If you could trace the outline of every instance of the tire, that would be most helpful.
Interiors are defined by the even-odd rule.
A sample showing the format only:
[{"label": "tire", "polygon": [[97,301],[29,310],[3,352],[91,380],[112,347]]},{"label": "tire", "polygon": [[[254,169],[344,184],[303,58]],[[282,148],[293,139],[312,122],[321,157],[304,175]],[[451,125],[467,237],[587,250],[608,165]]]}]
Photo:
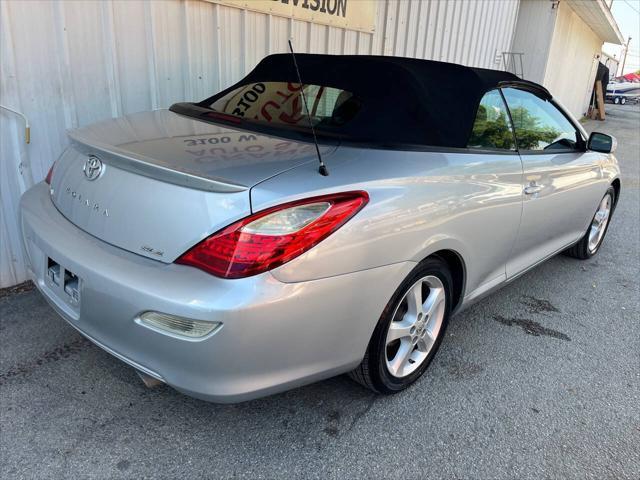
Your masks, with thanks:
[{"label": "tire", "polygon": [[619,97],[615,97],[613,101],[613,103],[617,105],[618,104],[620,103],[620,99]]},{"label": "tire", "polygon": [[625,97],[621,97],[620,99],[620,103],[621,105],[625,105],[626,103],[626,99]]},{"label": "tire", "polygon": [[[610,223],[611,217],[614,211],[616,202],[615,190],[611,185],[603,197],[598,206],[595,214],[584,235],[579,241],[564,252],[567,255],[578,259],[585,260],[590,258],[597,254],[603,242]],[[607,203],[608,198],[608,212],[603,220],[602,213],[605,209],[602,205]]]},{"label": "tire", "polygon": [[[349,374],[352,379],[377,393],[384,394],[393,394],[403,390],[415,382],[425,371],[433,359],[443,339],[450,315],[453,284],[450,271],[446,263],[438,257],[431,257],[420,263],[400,285],[384,309],[370,340],[366,353],[359,367]],[[394,335],[401,335],[395,340],[391,340]],[[419,302],[416,302],[416,295],[420,295]]]}]

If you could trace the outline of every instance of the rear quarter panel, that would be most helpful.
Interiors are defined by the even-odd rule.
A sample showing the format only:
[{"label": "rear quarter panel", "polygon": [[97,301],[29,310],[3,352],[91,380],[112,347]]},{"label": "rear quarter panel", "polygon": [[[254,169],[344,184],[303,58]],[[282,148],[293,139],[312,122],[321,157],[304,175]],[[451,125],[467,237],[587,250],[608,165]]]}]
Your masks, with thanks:
[{"label": "rear quarter panel", "polygon": [[253,212],[288,201],[327,193],[362,189],[369,193],[370,203],[339,230],[312,249],[294,260],[273,271],[274,276],[283,282],[295,282],[328,277],[405,261],[419,262],[430,254],[443,249],[453,250],[461,256],[466,266],[466,291],[470,292],[486,282],[504,279],[506,260],[511,251],[520,220],[522,167],[518,155],[423,152],[362,149],[340,147],[328,165],[330,176],[319,175],[317,165],[309,164],[298,167],[255,186],[251,193]]}]

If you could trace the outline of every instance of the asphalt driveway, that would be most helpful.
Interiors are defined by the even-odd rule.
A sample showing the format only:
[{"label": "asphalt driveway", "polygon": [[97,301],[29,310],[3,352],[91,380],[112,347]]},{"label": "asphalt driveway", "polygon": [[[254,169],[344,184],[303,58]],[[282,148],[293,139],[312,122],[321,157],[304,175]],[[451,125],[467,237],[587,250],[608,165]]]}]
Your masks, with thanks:
[{"label": "asphalt driveway", "polygon": [[86,341],[52,311],[36,290],[0,291],[0,478],[9,478],[317,478],[549,478],[640,479],[640,106],[610,106],[606,122],[589,122],[587,128],[615,134],[619,141],[618,157],[623,169],[623,194],[602,250],[596,258],[584,263],[559,255],[454,319],[442,347],[427,375],[409,390],[392,397],[376,397],[343,376],[269,398],[232,406],[213,405],[184,396],[167,387],[146,390],[133,370]]}]

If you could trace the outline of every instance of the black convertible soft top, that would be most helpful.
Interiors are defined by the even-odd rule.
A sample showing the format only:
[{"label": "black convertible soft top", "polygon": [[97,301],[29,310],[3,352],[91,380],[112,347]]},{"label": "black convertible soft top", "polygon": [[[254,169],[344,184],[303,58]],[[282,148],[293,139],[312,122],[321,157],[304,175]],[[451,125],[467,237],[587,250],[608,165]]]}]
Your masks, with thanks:
[{"label": "black convertible soft top", "polygon": [[[351,92],[361,100],[360,111],[344,126],[335,138],[340,141],[375,147],[418,147],[423,146],[465,148],[471,132],[480,100],[486,92],[501,85],[518,84],[548,94],[541,86],[524,81],[509,72],[469,67],[461,65],[436,61],[384,56],[295,54],[303,83],[327,86]],[[218,98],[243,85],[258,82],[298,82],[291,54],[275,54],[266,57],[241,81],[227,89],[197,104],[182,103],[171,106],[172,111],[209,121],[218,121],[202,114],[204,109]],[[331,137],[331,132],[318,131],[319,139]]]}]

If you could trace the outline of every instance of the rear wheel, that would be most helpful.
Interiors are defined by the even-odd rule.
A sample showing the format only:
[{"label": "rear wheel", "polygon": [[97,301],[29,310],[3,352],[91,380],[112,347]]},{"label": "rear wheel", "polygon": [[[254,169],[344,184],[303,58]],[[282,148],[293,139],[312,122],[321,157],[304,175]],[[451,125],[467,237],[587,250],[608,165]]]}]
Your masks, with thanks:
[{"label": "rear wheel", "polygon": [[620,103],[620,99],[619,97],[615,97],[613,101],[614,101],[614,104],[618,104]]},{"label": "rear wheel", "polygon": [[391,394],[403,390],[416,381],[426,370],[440,346],[448,321],[451,305],[452,279],[448,266],[443,260],[434,257],[423,261],[403,282],[385,308],[373,334],[363,361],[350,375],[356,381],[378,393]]},{"label": "rear wheel", "polygon": [[620,100],[620,104],[622,105],[626,104],[626,99],[625,97],[621,97]]},{"label": "rear wheel", "polygon": [[568,249],[565,253],[570,256],[580,259],[587,259],[593,257],[598,251],[604,240],[615,203],[615,190],[610,186],[599,204],[595,214],[584,236],[578,242]]}]

